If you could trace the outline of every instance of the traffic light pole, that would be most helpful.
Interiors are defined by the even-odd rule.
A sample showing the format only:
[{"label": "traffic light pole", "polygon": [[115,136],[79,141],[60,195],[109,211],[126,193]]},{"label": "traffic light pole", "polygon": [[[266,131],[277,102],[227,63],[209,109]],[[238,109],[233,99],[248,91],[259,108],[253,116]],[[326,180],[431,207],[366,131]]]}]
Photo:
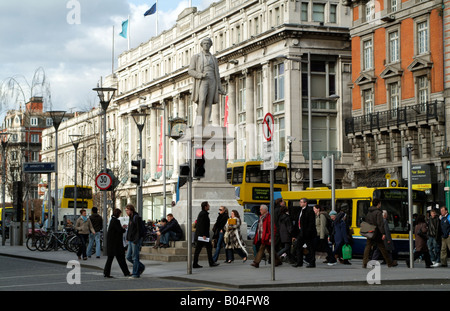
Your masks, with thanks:
[{"label": "traffic light pole", "polygon": [[189,139],[188,143],[189,161],[190,170],[187,179],[187,221],[186,226],[187,226],[186,230],[187,234],[187,247],[188,251],[187,262],[187,275],[192,274],[192,181],[193,172],[192,165],[193,161],[192,150],[192,143]]}]

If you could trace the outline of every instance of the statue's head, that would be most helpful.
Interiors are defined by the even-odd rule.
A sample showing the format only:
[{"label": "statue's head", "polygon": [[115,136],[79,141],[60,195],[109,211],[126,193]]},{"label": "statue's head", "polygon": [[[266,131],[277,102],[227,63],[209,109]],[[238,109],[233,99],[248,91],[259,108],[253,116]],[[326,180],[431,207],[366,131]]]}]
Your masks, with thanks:
[{"label": "statue's head", "polygon": [[210,50],[209,49],[213,44],[212,40],[208,37],[204,38],[200,43],[201,47],[202,47],[206,50]]}]

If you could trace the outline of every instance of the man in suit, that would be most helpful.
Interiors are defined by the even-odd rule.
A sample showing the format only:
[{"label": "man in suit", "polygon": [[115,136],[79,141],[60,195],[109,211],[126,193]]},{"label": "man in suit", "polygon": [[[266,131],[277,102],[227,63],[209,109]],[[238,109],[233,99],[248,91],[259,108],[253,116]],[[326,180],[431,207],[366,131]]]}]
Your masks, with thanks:
[{"label": "man in suit", "polygon": [[297,262],[293,267],[299,267],[303,266],[303,245],[306,243],[307,248],[309,252],[308,256],[309,260],[309,264],[307,268],[315,268],[315,252],[314,241],[317,235],[316,227],[315,222],[315,214],[313,208],[308,205],[306,198],[302,198],[300,201],[301,210],[295,226],[297,234],[297,238],[293,238],[293,241],[297,241],[296,251],[297,257]]},{"label": "man in suit", "polygon": [[197,220],[195,235],[195,239],[196,245],[194,253],[193,268],[202,268],[202,266],[198,264],[199,255],[203,247],[206,247],[208,259],[210,267],[218,266],[219,264],[214,262],[212,256],[212,246],[210,238],[210,220],[208,211],[210,208],[210,206],[206,200],[200,204],[202,209],[198,215]]},{"label": "man in suit", "polygon": [[219,73],[218,62],[215,56],[210,53],[210,49],[212,45],[212,40],[209,38],[204,38],[201,42],[202,51],[192,57],[188,71],[188,74],[195,79],[192,94],[192,101],[198,104],[196,123],[196,126],[201,125],[203,128],[208,125],[211,117],[212,105],[219,103],[219,93],[224,95],[227,93],[222,88]]}]

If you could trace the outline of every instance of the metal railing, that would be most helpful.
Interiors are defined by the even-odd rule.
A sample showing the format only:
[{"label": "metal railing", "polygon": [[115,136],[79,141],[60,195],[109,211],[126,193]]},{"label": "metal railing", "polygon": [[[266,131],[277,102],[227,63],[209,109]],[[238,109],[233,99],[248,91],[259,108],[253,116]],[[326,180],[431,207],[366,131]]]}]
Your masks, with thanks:
[{"label": "metal railing", "polygon": [[361,116],[349,118],[345,119],[345,131],[346,135],[369,130],[378,130],[382,128],[388,128],[394,126],[407,125],[413,123],[419,124],[423,122],[427,123],[432,120],[437,121],[444,121],[444,115],[445,113],[443,101],[434,100],[426,103],[402,107],[395,109],[377,112]]}]

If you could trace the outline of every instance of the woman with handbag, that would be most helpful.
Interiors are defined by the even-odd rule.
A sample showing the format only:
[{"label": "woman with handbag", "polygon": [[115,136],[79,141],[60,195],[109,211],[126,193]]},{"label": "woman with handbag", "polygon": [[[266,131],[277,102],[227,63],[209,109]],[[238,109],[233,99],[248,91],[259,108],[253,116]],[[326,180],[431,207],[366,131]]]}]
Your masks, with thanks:
[{"label": "woman with handbag", "polygon": [[244,242],[240,231],[240,227],[242,222],[239,214],[237,210],[232,210],[231,214],[231,218],[229,218],[227,223],[225,226],[226,231],[224,237],[226,253],[226,263],[230,263],[234,261],[234,250],[243,258],[243,262],[246,262],[248,254],[246,250]]},{"label": "woman with handbag", "polygon": [[[416,221],[416,225],[414,230],[415,236],[415,250],[413,259],[414,261],[418,258],[423,255],[425,262],[426,268],[432,268],[432,263],[431,259],[427,245],[427,235],[428,227],[426,223],[425,216],[423,215],[418,215]],[[409,260],[405,260],[408,267],[410,266]]]},{"label": "woman with handbag", "polygon": [[334,235],[335,245],[334,254],[337,261],[338,259],[341,264],[351,265],[347,256],[344,260],[342,249],[345,245],[349,245],[351,242],[349,238],[348,230],[346,222],[346,215],[344,212],[340,211],[337,215],[334,221]]},{"label": "woman with handbag", "polygon": [[95,231],[90,220],[86,215],[86,210],[82,209],[80,212],[80,216],[77,220],[75,226],[75,230],[77,230],[77,234],[80,238],[81,244],[79,249],[77,253],[78,259],[81,259],[81,255],[83,255],[83,260],[87,260],[86,248],[86,244],[88,240],[89,236],[89,232],[95,234]]}]

